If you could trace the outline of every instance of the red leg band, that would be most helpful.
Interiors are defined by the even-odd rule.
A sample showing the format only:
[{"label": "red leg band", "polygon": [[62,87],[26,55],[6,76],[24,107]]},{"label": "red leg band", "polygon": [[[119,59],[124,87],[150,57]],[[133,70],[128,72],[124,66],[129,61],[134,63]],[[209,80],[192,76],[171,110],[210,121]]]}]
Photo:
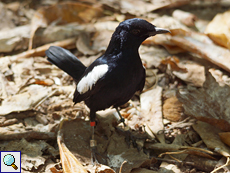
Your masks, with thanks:
[{"label": "red leg band", "polygon": [[90,126],[95,126],[96,125],[95,121],[91,122],[90,121]]}]

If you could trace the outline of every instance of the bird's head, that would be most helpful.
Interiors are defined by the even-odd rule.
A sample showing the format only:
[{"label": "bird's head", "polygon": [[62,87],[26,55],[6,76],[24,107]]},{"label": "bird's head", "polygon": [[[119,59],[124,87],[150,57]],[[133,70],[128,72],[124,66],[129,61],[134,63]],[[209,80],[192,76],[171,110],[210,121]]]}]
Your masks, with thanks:
[{"label": "bird's head", "polygon": [[145,20],[137,18],[132,18],[134,19],[129,19],[124,21],[119,24],[114,33],[111,41],[120,40],[120,43],[123,48],[129,46],[137,47],[138,48],[142,42],[146,39],[151,36],[154,36],[158,34],[161,34],[170,32],[169,30],[161,28],[159,28],[150,23]]},{"label": "bird's head", "polygon": [[124,21],[120,23],[118,27],[117,27],[115,32],[119,31],[117,32],[123,31],[130,35],[131,36],[144,39],[145,37],[145,39],[151,36],[155,36],[157,34],[161,34],[170,32],[169,30],[161,28],[159,28],[150,23],[143,19],[135,18],[132,19],[129,19]]}]

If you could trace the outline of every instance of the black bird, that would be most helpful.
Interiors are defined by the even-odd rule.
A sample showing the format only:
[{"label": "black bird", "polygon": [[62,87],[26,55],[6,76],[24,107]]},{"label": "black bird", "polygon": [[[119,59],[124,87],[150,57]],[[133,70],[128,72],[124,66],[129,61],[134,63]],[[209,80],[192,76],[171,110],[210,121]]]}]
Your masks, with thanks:
[{"label": "black bird", "polygon": [[165,29],[158,28],[145,20],[136,18],[132,18],[121,22],[113,34],[107,49],[104,54],[93,62],[89,67],[85,67],[71,52],[60,47],[52,46],[45,52],[49,61],[54,64],[67,73],[72,76],[76,83],[76,88],[73,100],[76,103],[83,100],[90,110],[90,116],[91,126],[95,126],[95,119],[96,111],[103,110],[112,106],[118,111],[118,107],[129,101],[136,91],[142,91],[145,83],[145,69],[142,64],[138,51],[138,49],[142,42],[149,37],[157,34],[168,33],[169,31]]}]

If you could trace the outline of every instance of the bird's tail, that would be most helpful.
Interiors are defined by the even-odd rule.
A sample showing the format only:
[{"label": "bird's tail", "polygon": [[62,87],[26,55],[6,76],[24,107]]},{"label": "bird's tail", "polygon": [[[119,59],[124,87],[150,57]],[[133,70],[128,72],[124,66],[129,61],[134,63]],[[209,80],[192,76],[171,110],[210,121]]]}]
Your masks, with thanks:
[{"label": "bird's tail", "polygon": [[83,74],[86,68],[81,62],[78,58],[69,51],[63,48],[56,46],[52,46],[44,53],[46,53],[48,61],[55,65],[67,73],[77,81],[78,81]]}]

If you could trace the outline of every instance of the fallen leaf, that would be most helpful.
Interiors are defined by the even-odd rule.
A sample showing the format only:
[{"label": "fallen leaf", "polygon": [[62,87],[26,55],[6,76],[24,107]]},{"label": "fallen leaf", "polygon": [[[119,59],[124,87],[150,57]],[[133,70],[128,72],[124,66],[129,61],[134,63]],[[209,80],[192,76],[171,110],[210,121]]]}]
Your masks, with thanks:
[{"label": "fallen leaf", "polygon": [[139,50],[141,59],[146,63],[146,67],[148,68],[155,67],[159,67],[159,64],[160,66],[162,60],[166,57],[170,56],[170,54],[164,49],[156,47],[152,47],[142,46],[142,44]]},{"label": "fallen leaf", "polygon": [[179,61],[179,59],[177,57],[173,56],[171,57],[170,57],[161,61],[161,64],[166,65],[170,65],[170,70],[182,73],[184,73],[188,72],[186,68],[181,67],[178,65]]},{"label": "fallen leaf", "polygon": [[33,38],[37,29],[40,27],[46,27],[53,22],[55,22],[59,24],[65,24],[73,22],[84,23],[90,22],[93,19],[102,15],[102,11],[101,7],[96,7],[79,3],[75,2],[61,2],[63,3],[58,3],[54,5],[47,7],[43,7],[37,10],[34,15],[31,21],[31,29],[29,45],[29,50],[32,49],[32,44]]},{"label": "fallen leaf", "polygon": [[77,38],[76,46],[79,52],[80,52],[84,55],[95,55],[96,53],[96,51],[92,50],[92,47],[90,45],[90,38],[88,34],[83,33],[80,35],[79,36],[78,40]]},{"label": "fallen leaf", "polygon": [[51,146],[43,140],[34,141],[30,141],[30,142],[21,137],[19,140],[15,140],[7,141],[7,144],[3,142],[2,140],[0,145],[1,151],[21,151],[21,167],[25,170],[29,171],[33,170],[33,171],[37,170],[40,166],[44,165],[47,159],[46,157],[43,157],[44,152]]},{"label": "fallen leaf", "polygon": [[226,157],[230,157],[230,148],[225,145],[221,140],[218,134],[222,131],[221,130],[209,124],[204,122],[198,121],[197,123],[193,125],[194,130],[199,134],[203,141],[209,149],[215,150],[217,152],[222,155]]},{"label": "fallen leaf", "polygon": [[[185,141],[185,135],[181,134],[178,134],[175,138],[172,144],[173,145],[182,146],[187,145]],[[173,156],[172,157],[181,161],[184,161],[188,155],[187,153],[181,153],[183,152],[176,154],[165,155],[164,158],[164,159],[168,159],[172,158],[169,156]],[[160,166],[160,168],[166,168],[171,167],[171,170],[175,171],[173,172],[177,172],[179,171],[179,167],[176,165],[165,162],[162,162]],[[161,156],[163,154],[162,152]]]},{"label": "fallen leaf", "polygon": [[230,15],[230,11],[227,11],[221,14],[217,14],[214,18],[207,26],[205,32],[214,42],[229,49],[230,49],[230,31],[229,33],[230,27],[229,19]]},{"label": "fallen leaf", "polygon": [[165,141],[163,133],[159,133],[164,130],[164,128],[162,116],[162,103],[161,99],[162,95],[162,87],[158,86],[157,87],[152,89],[145,92],[140,95],[141,111],[141,115],[143,118],[142,123],[149,127],[152,133],[157,137],[160,142],[164,143]]},{"label": "fallen leaf", "polygon": [[15,22],[13,21],[17,21],[18,16],[14,13],[8,9],[7,10],[7,6],[4,3],[0,2],[0,14],[2,17],[0,19],[0,30],[7,30],[11,28],[15,27]]},{"label": "fallen leaf", "polygon": [[[87,173],[87,172],[82,165],[78,160],[69,150],[66,146],[64,142],[63,141],[63,136],[62,131],[63,130],[59,129],[59,133],[57,138],[57,142],[59,147],[60,154],[62,165],[63,168],[65,173],[69,173],[74,172],[77,170],[78,170],[78,173]],[[62,122],[60,127],[62,128],[62,124],[65,122]]]},{"label": "fallen leaf", "polygon": [[112,8],[116,10],[120,10],[122,14],[128,13],[136,16],[141,15],[143,15],[152,11],[163,8],[167,8],[178,7],[186,4],[190,2],[187,0],[182,0],[184,1],[178,0],[171,1],[169,0],[156,0],[148,1],[134,0],[136,1],[128,0],[124,0],[119,3],[112,1],[102,1],[103,4],[105,4],[111,8]]},{"label": "fallen leaf", "polygon": [[44,45],[34,49],[28,50],[24,52],[17,54],[18,55],[9,56],[10,59],[14,61],[19,59],[24,58],[38,56],[45,56],[45,51],[51,46],[59,46],[64,48],[69,47],[73,48],[73,47],[77,46],[75,45],[76,41],[76,38],[71,38],[69,39],[63,40],[48,44]]},{"label": "fallen leaf", "polygon": [[138,169],[134,169],[130,172],[133,173],[158,173],[158,171],[149,170],[145,168],[136,168]]},{"label": "fallen leaf", "polygon": [[179,90],[177,93],[177,97],[182,104],[186,114],[196,118],[197,119],[211,124],[214,126],[218,127],[224,131],[229,131],[230,129],[230,117],[228,116],[230,109],[228,105],[230,104],[228,99],[230,94],[230,87],[226,85],[222,87],[218,84],[209,72],[207,72],[206,75],[206,80],[204,83],[203,88],[198,89],[190,87],[186,90]]},{"label": "fallen leaf", "polygon": [[209,172],[213,171],[216,166],[218,162],[219,161],[209,159],[207,158],[202,157],[194,155],[190,155],[186,158],[185,162],[193,163],[193,164],[195,168],[205,172]]},{"label": "fallen leaf", "polygon": [[171,121],[178,121],[182,119],[183,112],[183,108],[181,103],[179,101],[174,95],[173,97],[171,97],[165,100],[163,106],[163,112],[164,118],[165,118]]},{"label": "fallen leaf", "polygon": [[178,10],[175,10],[172,14],[172,16],[187,26],[194,26],[195,24],[196,19],[197,21],[197,17],[193,14],[189,12],[187,12],[180,10],[176,9]]},{"label": "fallen leaf", "polygon": [[96,168],[95,173],[115,173],[115,171],[109,167],[105,165],[98,164],[97,166],[96,164]]},{"label": "fallen leaf", "polygon": [[26,154],[22,154],[21,157],[21,166],[23,170],[31,171],[35,169],[36,170],[40,167],[38,166],[44,165],[46,160],[44,157],[39,156],[33,157],[29,156]]},{"label": "fallen leaf", "polygon": [[229,50],[213,44],[207,44],[190,37],[173,36],[170,40],[178,46],[190,52],[192,52],[199,55],[203,58],[224,69],[229,72],[230,72],[230,52]]},{"label": "fallen leaf", "polygon": [[230,132],[221,132],[223,133],[219,133],[219,134],[221,141],[230,147]]},{"label": "fallen leaf", "polygon": [[27,92],[22,93],[14,95],[14,96],[7,97],[7,98],[3,100],[0,106],[0,115],[4,115],[8,114],[12,112],[18,112],[27,110],[31,109],[44,98],[51,92],[51,88],[44,87],[40,85],[29,85],[31,86],[27,87]]},{"label": "fallen leaf", "polygon": [[0,31],[0,52],[11,52],[15,50],[24,49],[28,46],[29,39],[30,33],[30,25],[23,25],[25,26],[21,26],[6,30]]},{"label": "fallen leaf", "polygon": [[172,73],[177,77],[184,81],[188,84],[193,86],[202,87],[204,82],[205,82],[205,67],[193,61],[181,61],[177,64],[183,69],[186,69],[186,72],[180,71],[173,71]]}]

